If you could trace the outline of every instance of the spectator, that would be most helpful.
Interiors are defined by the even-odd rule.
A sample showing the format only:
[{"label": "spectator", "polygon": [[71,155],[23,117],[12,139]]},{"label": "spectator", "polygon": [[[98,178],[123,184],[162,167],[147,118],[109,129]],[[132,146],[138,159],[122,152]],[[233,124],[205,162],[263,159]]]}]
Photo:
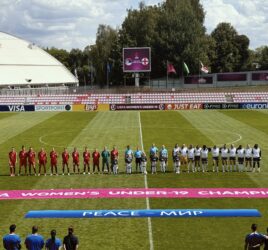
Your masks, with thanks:
[{"label": "spectator", "polygon": [[50,234],[51,234],[51,238],[46,241],[46,250],[60,250],[62,245],[61,242],[61,240],[57,238],[56,237],[56,230],[52,230]]},{"label": "spectator", "polygon": [[77,237],[73,235],[73,232],[74,230],[72,226],[68,228],[68,235],[64,237],[63,243],[64,249],[65,250],[77,250],[78,248],[78,246],[79,242]]},{"label": "spectator", "polygon": [[258,233],[257,230],[257,224],[252,224],[251,228],[252,232],[253,233],[248,234],[245,239],[245,250],[252,250],[252,249],[256,250],[260,250],[261,245],[263,245],[266,237],[263,235]]},{"label": "spectator", "polygon": [[26,240],[25,238],[25,243],[26,249],[31,250],[39,250],[43,249],[44,245],[44,240],[42,236],[38,234],[38,228],[37,226],[33,226],[32,229],[32,234],[27,236]]},{"label": "spectator", "polygon": [[[264,250],[268,250],[268,239],[266,238],[264,244]],[[267,238],[268,236],[268,227],[266,230],[266,236]]]},{"label": "spectator", "polygon": [[16,226],[17,225],[13,224],[8,228],[10,229],[10,233],[7,235],[3,237],[3,243],[4,249],[9,250],[17,250],[21,249],[21,240],[19,236],[15,234]]}]

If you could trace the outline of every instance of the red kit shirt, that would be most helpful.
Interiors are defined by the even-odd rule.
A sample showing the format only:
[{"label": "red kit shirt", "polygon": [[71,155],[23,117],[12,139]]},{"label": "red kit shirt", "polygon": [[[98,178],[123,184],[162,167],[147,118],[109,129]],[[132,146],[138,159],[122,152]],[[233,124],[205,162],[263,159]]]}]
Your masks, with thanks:
[{"label": "red kit shirt", "polygon": [[46,152],[42,151],[41,150],[38,154],[39,164],[45,164],[47,160],[47,157]]},{"label": "red kit shirt", "polygon": [[73,162],[75,163],[79,163],[79,153],[77,152],[73,152],[72,154]]},{"label": "red kit shirt", "polygon": [[69,159],[69,153],[67,152],[63,152],[62,155],[62,162],[65,164],[67,164]]},{"label": "red kit shirt", "polygon": [[17,153],[12,151],[10,152],[9,153],[9,160],[11,164],[12,162],[12,165],[15,165],[17,156]]},{"label": "red kit shirt", "polygon": [[118,158],[118,150],[112,150],[111,153],[111,158],[112,160],[116,158]]},{"label": "red kit shirt", "polygon": [[98,152],[93,152],[92,156],[93,158],[93,163],[95,164],[99,164],[100,153]]},{"label": "red kit shirt", "polygon": [[84,163],[87,163],[88,165],[90,158],[90,152],[84,151],[83,154]]},{"label": "red kit shirt", "polygon": [[28,161],[30,164],[34,164],[35,162],[35,157],[36,155],[34,151],[29,151],[28,154]]},{"label": "red kit shirt", "polygon": [[20,163],[22,163],[26,164],[27,160],[27,152],[22,150],[22,151],[19,152]]},{"label": "red kit shirt", "polygon": [[51,151],[50,153],[51,165],[57,165],[57,158],[58,156],[56,151]]}]

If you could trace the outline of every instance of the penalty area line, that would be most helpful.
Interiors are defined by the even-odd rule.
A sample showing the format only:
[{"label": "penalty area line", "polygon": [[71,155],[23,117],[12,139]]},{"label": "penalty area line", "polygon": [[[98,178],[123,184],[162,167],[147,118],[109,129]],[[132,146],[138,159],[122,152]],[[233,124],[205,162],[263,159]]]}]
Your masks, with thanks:
[{"label": "penalty area line", "polygon": [[[153,236],[152,231],[152,226],[151,217],[149,217],[147,218],[148,222],[148,232],[149,236],[150,250],[154,250]],[[139,129],[140,139],[141,147],[142,151],[144,151],[143,138],[142,132],[142,128],[141,121],[140,112],[138,112]],[[147,190],[148,188],[148,184],[147,175],[144,175],[144,185]],[[150,210],[150,202],[148,197],[146,197],[146,209],[149,210]]]}]

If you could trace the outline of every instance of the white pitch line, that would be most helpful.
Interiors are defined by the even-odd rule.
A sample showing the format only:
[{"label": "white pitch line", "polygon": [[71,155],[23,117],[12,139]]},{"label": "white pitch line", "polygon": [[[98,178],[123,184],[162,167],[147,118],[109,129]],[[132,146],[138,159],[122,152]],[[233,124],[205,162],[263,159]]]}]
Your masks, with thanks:
[{"label": "white pitch line", "polygon": [[[150,250],[154,250],[153,236],[152,231],[152,226],[151,219],[152,218],[148,217],[148,232],[149,236]],[[143,140],[142,131],[141,120],[140,116],[140,112],[138,112],[139,127],[140,133],[140,138],[141,148],[143,152],[144,150]],[[144,184],[146,189],[148,189],[148,186],[147,175],[144,175]],[[149,210],[150,210],[150,202],[148,197],[146,197],[146,209]]]}]

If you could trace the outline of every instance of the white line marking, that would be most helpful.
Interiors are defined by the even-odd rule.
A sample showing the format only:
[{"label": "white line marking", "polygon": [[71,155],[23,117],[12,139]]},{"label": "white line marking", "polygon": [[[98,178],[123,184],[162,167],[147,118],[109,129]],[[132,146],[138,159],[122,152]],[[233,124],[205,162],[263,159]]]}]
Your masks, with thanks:
[{"label": "white line marking", "polygon": [[[154,250],[153,236],[152,231],[152,226],[151,219],[152,218],[148,217],[148,230],[149,236],[150,250]],[[139,127],[140,133],[140,138],[141,148],[143,152],[144,150],[143,140],[142,131],[141,120],[140,116],[140,112],[138,112]],[[148,186],[147,175],[144,175],[144,184],[146,189],[148,189]],[[146,197],[146,209],[149,210],[150,210],[150,204],[149,199],[150,198]]]}]

